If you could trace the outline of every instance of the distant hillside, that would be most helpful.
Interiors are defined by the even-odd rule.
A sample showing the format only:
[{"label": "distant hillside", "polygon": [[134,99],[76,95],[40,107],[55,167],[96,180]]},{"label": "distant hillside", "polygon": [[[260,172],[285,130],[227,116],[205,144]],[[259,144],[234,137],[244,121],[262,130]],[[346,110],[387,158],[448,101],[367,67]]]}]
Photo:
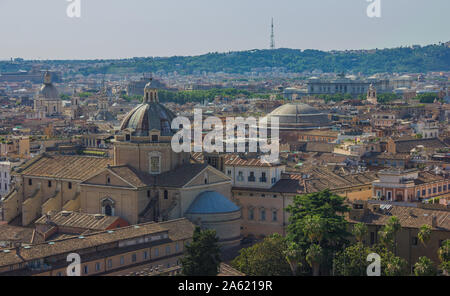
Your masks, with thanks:
[{"label": "distant hillside", "polygon": [[[98,61],[88,61],[94,65],[85,67],[79,70],[81,74],[115,73],[132,72],[137,73],[162,71],[167,72],[176,71],[181,74],[190,74],[196,72],[216,72],[239,73],[251,72],[254,68],[279,67],[291,72],[298,72],[318,70],[325,72],[334,72],[361,73],[370,74],[384,72],[411,72],[450,71],[450,47],[444,44],[436,45],[405,47],[386,49],[341,51],[298,50],[294,49],[254,50],[225,53],[213,53],[197,56],[177,56],[165,58],[139,58],[102,61],[107,63],[102,66],[95,65]],[[54,61],[49,63],[59,64],[64,63],[77,63],[77,61]],[[0,63],[0,71],[3,69]]]}]

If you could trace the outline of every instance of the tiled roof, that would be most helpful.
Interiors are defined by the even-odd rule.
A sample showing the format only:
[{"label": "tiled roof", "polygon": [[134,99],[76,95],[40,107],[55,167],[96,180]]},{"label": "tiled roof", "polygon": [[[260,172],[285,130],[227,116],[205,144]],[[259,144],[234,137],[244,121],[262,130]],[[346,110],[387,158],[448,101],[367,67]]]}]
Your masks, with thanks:
[{"label": "tiled roof", "polygon": [[83,180],[93,175],[108,165],[112,163],[112,159],[107,158],[80,156],[52,155],[45,154],[24,164],[18,172],[19,173],[26,176],[32,176],[53,178],[75,180]]},{"label": "tiled roof", "polygon": [[276,166],[276,164],[269,163],[267,162],[263,162],[258,158],[248,158],[244,159],[238,155],[226,155],[225,160],[225,165],[230,166],[241,166],[262,167],[269,167]]},{"label": "tiled roof", "polygon": [[[63,211],[49,217],[52,225],[63,226],[67,227],[80,228],[94,230],[105,230],[121,217],[117,217],[91,214],[74,212],[65,212]],[[35,222],[35,224],[47,224],[47,219],[45,215],[44,215]]]},{"label": "tiled roof", "polygon": [[423,139],[403,140],[399,140],[395,141],[396,147],[396,152],[399,153],[409,153],[411,150],[419,145],[422,145],[426,148],[431,149],[436,149],[448,147],[448,145],[444,143],[444,142],[437,138],[433,138],[429,139]]},{"label": "tiled roof", "polygon": [[0,224],[0,241],[11,242],[15,242],[30,243],[33,235],[33,229],[29,228],[14,226],[6,224]]},{"label": "tiled roof", "polygon": [[132,226],[115,229],[113,232],[109,231],[105,231],[83,235],[83,238],[76,237],[57,240],[51,243],[44,243],[30,246],[28,249],[24,247],[20,248],[20,256],[18,256],[15,249],[12,249],[8,252],[0,251],[0,266],[4,266],[26,262],[33,260],[61,254],[65,254],[78,251],[78,250],[92,248],[102,245],[113,243],[123,240],[131,239],[150,234],[162,233],[168,231],[169,239],[173,241],[184,239],[188,239],[192,237],[195,226],[185,218],[159,223],[152,222],[141,224],[137,226]]},{"label": "tiled roof", "polygon": [[199,164],[184,164],[184,165],[167,172],[156,175],[152,175],[145,172],[140,172],[133,168],[127,165],[119,166],[113,166],[106,168],[119,176],[124,180],[131,184],[136,188],[152,186],[174,187],[179,188],[184,186],[209,165],[201,163]]},{"label": "tiled roof", "polygon": [[371,210],[369,205],[369,212],[368,210],[362,218],[363,219],[357,220],[346,218],[351,222],[355,223],[360,222],[377,225],[385,225],[389,218],[393,216],[398,217],[402,227],[419,228],[425,224],[432,225],[432,216],[436,216],[437,227],[434,227],[435,230],[450,231],[450,211],[440,210],[434,210],[412,207],[392,205],[381,212]]}]

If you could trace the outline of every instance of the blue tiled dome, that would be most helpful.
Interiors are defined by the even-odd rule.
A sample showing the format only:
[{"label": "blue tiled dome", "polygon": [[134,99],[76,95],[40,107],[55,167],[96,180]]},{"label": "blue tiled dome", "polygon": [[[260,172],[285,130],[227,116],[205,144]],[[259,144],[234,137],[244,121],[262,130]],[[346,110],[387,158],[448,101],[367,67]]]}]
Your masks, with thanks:
[{"label": "blue tiled dome", "polygon": [[192,214],[203,214],[226,213],[235,212],[241,209],[220,193],[213,191],[207,191],[198,195],[188,209],[187,213]]}]

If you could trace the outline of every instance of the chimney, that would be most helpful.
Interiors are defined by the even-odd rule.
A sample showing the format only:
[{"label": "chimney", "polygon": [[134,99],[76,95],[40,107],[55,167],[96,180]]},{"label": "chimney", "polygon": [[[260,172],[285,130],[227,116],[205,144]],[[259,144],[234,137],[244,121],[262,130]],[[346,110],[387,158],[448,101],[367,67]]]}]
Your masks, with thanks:
[{"label": "chimney", "polygon": [[431,220],[432,220],[431,225],[434,229],[435,228],[437,227],[437,217],[436,215],[432,215]]}]

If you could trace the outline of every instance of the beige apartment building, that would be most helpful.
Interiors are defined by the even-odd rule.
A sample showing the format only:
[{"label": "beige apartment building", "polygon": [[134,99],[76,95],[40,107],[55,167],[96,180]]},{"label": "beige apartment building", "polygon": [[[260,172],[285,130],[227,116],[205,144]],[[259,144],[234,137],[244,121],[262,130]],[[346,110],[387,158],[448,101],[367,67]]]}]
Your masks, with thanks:
[{"label": "beige apartment building", "polygon": [[[419,257],[426,256],[432,260],[436,266],[440,263],[438,256],[438,250],[442,245],[443,241],[450,239],[450,211],[447,207],[438,205],[428,205],[419,203],[406,205],[401,205],[397,203],[388,203],[355,201],[348,216],[348,221],[352,224],[363,222],[368,226],[368,232],[364,242],[367,245],[372,245],[380,243],[379,232],[387,222],[390,217],[395,216],[398,218],[402,227],[396,236],[397,248],[394,250],[397,256],[401,257],[407,261],[411,270],[413,265],[418,261]],[[421,226],[426,224],[432,227],[432,233],[430,239],[425,245],[418,240],[418,235]]]},{"label": "beige apartment building", "polygon": [[180,260],[185,250],[185,245],[191,241],[195,225],[183,218],[165,222],[157,223],[153,222],[110,230],[75,236],[43,243],[0,250],[0,275],[23,276],[66,276],[68,267],[71,262],[67,261],[68,255],[74,253],[80,255],[80,276],[125,275],[138,269],[164,270],[179,266]]}]

